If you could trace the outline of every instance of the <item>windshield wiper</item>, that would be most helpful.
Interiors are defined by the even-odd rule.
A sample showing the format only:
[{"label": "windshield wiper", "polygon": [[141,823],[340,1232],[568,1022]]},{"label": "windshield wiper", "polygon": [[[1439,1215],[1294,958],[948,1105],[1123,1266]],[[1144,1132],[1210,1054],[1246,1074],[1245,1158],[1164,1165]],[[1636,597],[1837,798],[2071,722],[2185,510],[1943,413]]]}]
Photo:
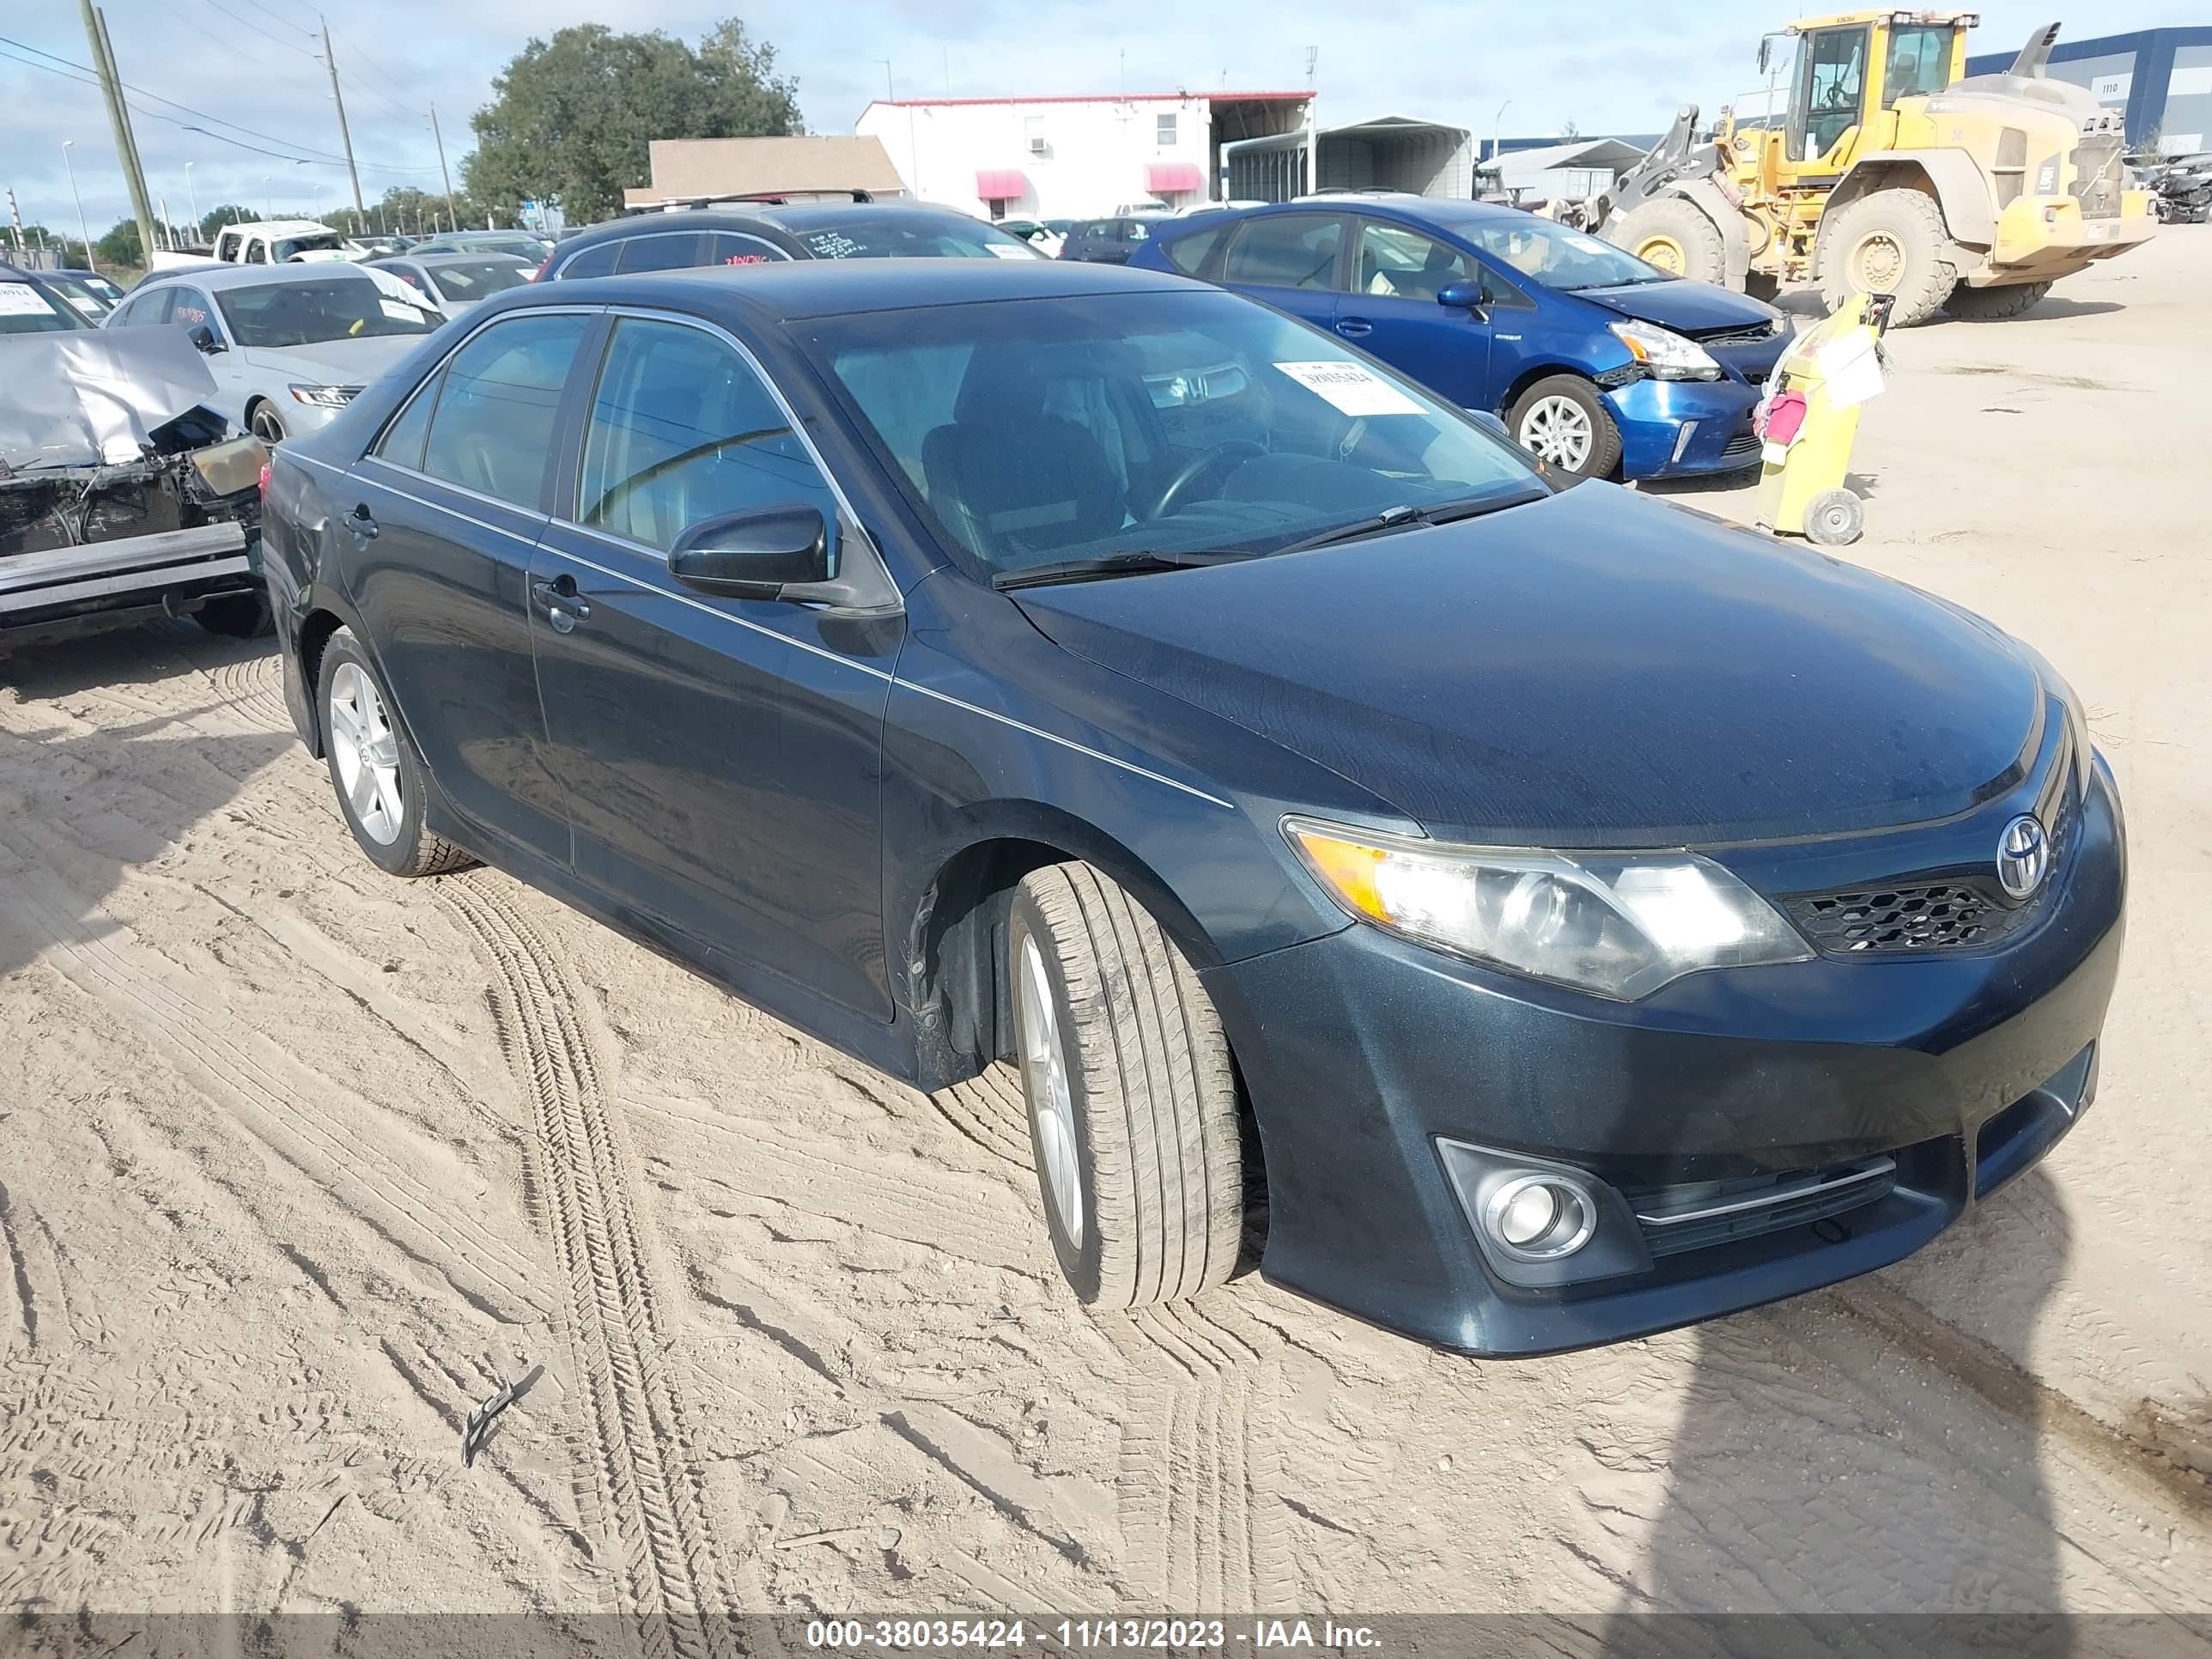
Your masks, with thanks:
[{"label": "windshield wiper", "polygon": [[1000,590],[1074,580],[1091,580],[1224,563],[1254,556],[1240,550],[1197,550],[1158,551],[1142,549],[999,572],[992,577],[992,586]]},{"label": "windshield wiper", "polygon": [[1451,523],[1542,498],[1547,492],[1537,488],[1500,495],[1462,499],[1425,507],[1395,506],[1371,517],[1323,532],[1272,550],[1275,554],[1295,553],[1407,528]]}]

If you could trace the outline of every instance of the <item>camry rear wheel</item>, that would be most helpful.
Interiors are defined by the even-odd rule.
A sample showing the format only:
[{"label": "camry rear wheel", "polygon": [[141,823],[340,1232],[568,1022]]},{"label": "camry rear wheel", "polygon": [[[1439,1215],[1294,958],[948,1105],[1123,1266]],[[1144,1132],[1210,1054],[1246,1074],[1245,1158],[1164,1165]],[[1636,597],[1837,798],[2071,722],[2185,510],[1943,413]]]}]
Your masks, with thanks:
[{"label": "camry rear wheel", "polygon": [[325,645],[320,665],[319,701],[327,763],[342,814],[363,852],[388,873],[410,877],[442,873],[475,862],[465,850],[427,830],[423,825],[424,781],[419,761],[392,714],[389,700],[350,629],[340,629]]},{"label": "camry rear wheel", "polygon": [[1547,377],[1528,387],[1514,404],[1506,418],[1513,439],[1572,481],[1610,475],[1621,460],[1620,433],[1595,386],[1577,376],[1563,374]]},{"label": "camry rear wheel", "polygon": [[1079,1299],[1093,1306],[1126,1308],[1183,1297],[1229,1278],[1237,1262],[1243,1227],[1243,1163],[1234,1073],[1218,1018],[1185,955],[1125,890],[1090,864],[1072,861],[1032,872],[1017,889],[1008,933],[1008,970],[1019,1066],[1042,1206],[1057,1261]]}]

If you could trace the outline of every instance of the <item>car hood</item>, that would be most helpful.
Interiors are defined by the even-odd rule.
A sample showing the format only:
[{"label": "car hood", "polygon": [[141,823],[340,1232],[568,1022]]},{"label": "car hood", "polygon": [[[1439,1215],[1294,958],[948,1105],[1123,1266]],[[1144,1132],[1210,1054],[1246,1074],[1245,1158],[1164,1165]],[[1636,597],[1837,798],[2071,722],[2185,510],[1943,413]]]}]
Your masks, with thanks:
[{"label": "car hood", "polygon": [[1595,483],[1472,520],[1245,563],[1029,589],[1013,596],[1040,630],[1070,651],[1211,712],[1346,776],[1443,839],[1571,847],[1708,844],[1898,826],[1954,815],[2011,784],[2043,718],[2041,679],[2027,656],[1996,629],[1944,603],[1843,562]]},{"label": "car hood", "polygon": [[1629,318],[1656,324],[1693,337],[1705,333],[1737,330],[1776,319],[1782,313],[1762,301],[1713,284],[1679,280],[1572,290],[1573,297],[1587,301]]},{"label": "car hood", "polygon": [[422,336],[390,335],[281,348],[249,347],[243,349],[244,361],[252,366],[320,384],[365,385],[407,356],[421,343]]}]

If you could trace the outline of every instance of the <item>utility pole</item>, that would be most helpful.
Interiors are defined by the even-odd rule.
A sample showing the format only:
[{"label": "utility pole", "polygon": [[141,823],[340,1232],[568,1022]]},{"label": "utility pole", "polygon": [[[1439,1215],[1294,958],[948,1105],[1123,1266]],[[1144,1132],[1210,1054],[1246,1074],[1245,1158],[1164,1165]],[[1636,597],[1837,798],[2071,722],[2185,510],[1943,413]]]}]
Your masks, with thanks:
[{"label": "utility pole", "polygon": [[435,109],[434,104],[429,106],[430,120],[440,160],[441,177],[444,183],[447,207],[449,212],[453,209],[453,191]]},{"label": "utility pole", "polygon": [[98,267],[89,237],[88,226],[75,177],[70,151],[75,141],[64,139],[61,146],[74,199],[79,214],[81,235],[88,269],[97,274]]},{"label": "utility pole", "polygon": [[324,58],[329,72],[356,212],[365,217],[365,210],[343,104],[326,21],[319,19],[322,22],[321,34]]},{"label": "utility pole", "polygon": [[140,230],[143,248],[149,253],[153,246],[153,215],[142,174],[138,171],[137,153],[120,84],[108,46],[104,22],[90,0],[80,0],[82,18],[101,84],[119,164],[124,173]]}]

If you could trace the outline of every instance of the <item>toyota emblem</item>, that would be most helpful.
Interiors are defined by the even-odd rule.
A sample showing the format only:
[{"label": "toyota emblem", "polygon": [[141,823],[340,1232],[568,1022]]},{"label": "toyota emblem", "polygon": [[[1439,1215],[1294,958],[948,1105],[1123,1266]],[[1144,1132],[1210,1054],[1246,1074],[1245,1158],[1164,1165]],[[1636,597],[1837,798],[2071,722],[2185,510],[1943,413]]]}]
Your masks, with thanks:
[{"label": "toyota emblem", "polygon": [[2035,893],[2045,879],[2049,866],[2049,841],[2042,823],[2033,815],[2023,815],[2009,822],[2001,836],[1996,859],[1997,876],[2005,893],[2015,900],[2025,900]]}]

